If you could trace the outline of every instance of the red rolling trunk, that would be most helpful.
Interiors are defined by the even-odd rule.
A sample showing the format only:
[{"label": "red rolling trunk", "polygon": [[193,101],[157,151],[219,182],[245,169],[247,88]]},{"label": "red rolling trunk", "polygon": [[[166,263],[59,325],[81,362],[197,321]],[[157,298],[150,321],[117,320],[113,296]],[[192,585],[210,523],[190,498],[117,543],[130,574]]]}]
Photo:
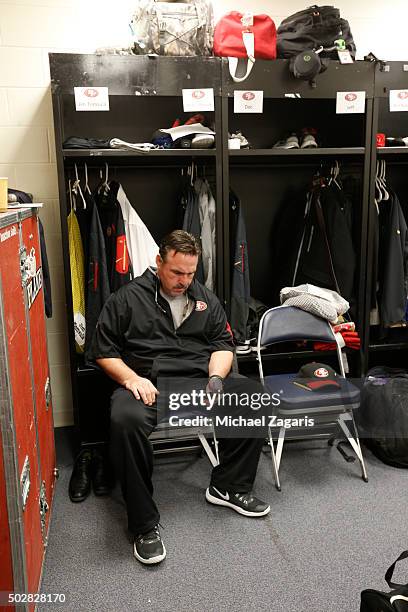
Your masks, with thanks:
[{"label": "red rolling trunk", "polygon": [[[0,443],[0,591],[16,593],[37,593],[39,589],[56,474],[53,423],[47,352],[41,261],[37,213],[32,209],[0,213]],[[34,609],[34,604],[22,601],[17,604],[18,609]],[[0,605],[3,611],[4,600]]]}]

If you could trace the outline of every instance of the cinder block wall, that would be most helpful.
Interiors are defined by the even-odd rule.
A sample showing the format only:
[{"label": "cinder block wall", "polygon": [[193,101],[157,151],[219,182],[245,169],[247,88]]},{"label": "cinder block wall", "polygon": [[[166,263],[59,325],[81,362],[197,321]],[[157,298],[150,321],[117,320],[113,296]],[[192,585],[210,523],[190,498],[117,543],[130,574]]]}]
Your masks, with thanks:
[{"label": "cinder block wall", "polygon": [[[48,52],[92,52],[100,45],[125,45],[129,37],[128,18],[137,0],[121,0],[115,3],[105,0],[0,0],[0,176],[9,176],[9,186],[33,193],[35,200],[45,203],[41,215],[45,227],[52,282],[54,315],[47,323],[55,424],[59,426],[72,424],[72,404],[69,377],[67,335],[58,196],[48,62]],[[370,50],[385,59],[408,60],[408,39],[405,31],[408,20],[408,6],[405,0],[393,0],[392,5],[384,3],[380,0],[364,0],[358,3],[350,0],[339,0],[335,4],[350,21],[360,59]],[[251,10],[256,13],[268,13],[278,25],[284,17],[309,5],[305,1],[277,0],[273,1],[214,0],[215,18],[230,10]]]}]

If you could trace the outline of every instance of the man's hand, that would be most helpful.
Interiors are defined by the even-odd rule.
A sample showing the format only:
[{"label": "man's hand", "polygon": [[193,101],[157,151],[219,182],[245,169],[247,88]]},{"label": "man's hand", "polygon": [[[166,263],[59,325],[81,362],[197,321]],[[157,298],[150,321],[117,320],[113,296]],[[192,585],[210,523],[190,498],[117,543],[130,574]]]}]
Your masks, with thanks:
[{"label": "man's hand", "polygon": [[127,389],[133,393],[136,399],[141,399],[143,403],[149,406],[153,405],[159,392],[149,379],[145,378],[136,375],[124,381],[123,386]]},{"label": "man's hand", "polygon": [[223,379],[221,376],[217,375],[212,375],[209,379],[206,388],[206,392],[207,394],[218,393],[222,393],[223,391]]}]

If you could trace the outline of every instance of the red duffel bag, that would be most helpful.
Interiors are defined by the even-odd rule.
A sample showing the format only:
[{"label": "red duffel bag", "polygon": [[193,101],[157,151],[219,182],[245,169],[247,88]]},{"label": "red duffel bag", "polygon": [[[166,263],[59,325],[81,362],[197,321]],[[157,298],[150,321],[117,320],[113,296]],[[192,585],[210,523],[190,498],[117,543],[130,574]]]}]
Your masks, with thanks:
[{"label": "red duffel bag", "polygon": [[[257,15],[232,11],[221,18],[216,25],[214,33],[214,55],[228,57],[231,76],[235,82],[242,82],[248,77],[255,62],[255,58],[266,59],[275,59],[277,54],[276,47],[276,28],[274,22],[269,16],[264,14]],[[239,58],[247,58],[246,74],[242,77],[235,76]]]}]

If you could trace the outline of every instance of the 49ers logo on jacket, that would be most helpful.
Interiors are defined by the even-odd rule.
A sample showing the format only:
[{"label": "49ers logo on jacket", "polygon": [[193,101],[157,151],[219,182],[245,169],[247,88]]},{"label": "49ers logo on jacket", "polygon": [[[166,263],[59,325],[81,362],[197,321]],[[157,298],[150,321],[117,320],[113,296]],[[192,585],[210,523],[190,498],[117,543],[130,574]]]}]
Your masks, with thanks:
[{"label": "49ers logo on jacket", "polygon": [[207,309],[207,303],[203,302],[205,301],[197,300],[196,303],[195,310],[198,311],[203,311]]}]

